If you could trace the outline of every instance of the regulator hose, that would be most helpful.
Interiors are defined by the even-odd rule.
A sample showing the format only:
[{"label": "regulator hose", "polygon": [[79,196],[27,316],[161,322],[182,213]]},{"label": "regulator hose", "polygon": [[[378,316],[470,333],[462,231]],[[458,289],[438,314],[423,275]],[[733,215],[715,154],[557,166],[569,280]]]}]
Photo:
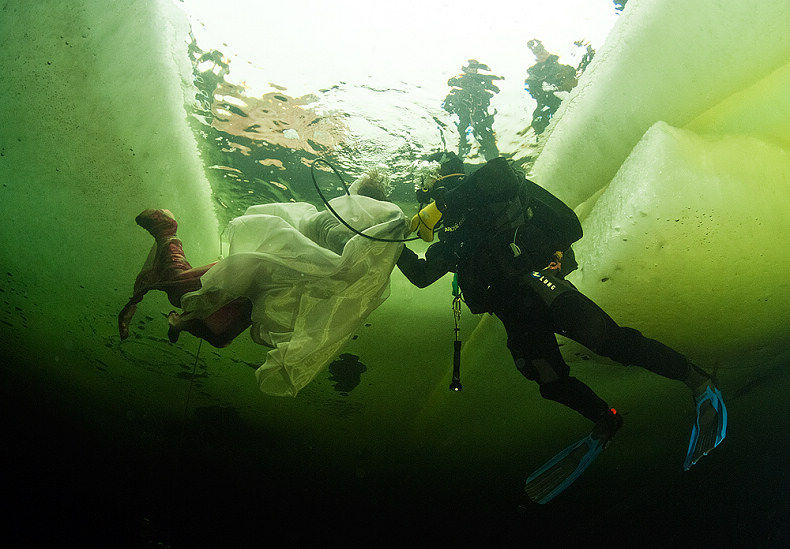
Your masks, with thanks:
[{"label": "regulator hose", "polygon": [[321,162],[327,165],[336,175],[343,185],[346,195],[350,196],[348,186],[343,178],[336,168],[329,162],[322,158],[317,158],[312,163],[310,167],[312,181],[318,194],[323,202],[333,215],[347,228],[358,235],[368,239],[380,242],[384,242],[399,243],[419,240],[420,236],[406,239],[389,239],[376,237],[362,233],[347,223],[332,207],[322,192],[317,182],[315,175],[315,169],[316,163]]}]

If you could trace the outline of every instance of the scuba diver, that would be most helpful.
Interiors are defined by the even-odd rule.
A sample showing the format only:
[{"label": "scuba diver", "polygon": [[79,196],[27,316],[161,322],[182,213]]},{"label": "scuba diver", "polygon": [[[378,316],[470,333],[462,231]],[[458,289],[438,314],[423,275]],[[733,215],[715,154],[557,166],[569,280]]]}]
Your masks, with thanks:
[{"label": "scuba diver", "polygon": [[449,272],[455,272],[465,302],[473,313],[492,313],[502,321],[507,333],[507,344],[519,373],[538,383],[542,397],[566,405],[594,423],[591,433],[559,453],[527,479],[526,492],[534,502],[546,503],[570,485],[584,471],[622,425],[622,417],[583,382],[574,377],[560,353],[555,332],[577,341],[597,354],[627,365],[637,365],[669,379],[681,381],[690,389],[698,412],[683,468],[687,469],[725,439],[726,409],[715,380],[676,351],[634,329],[621,326],[564,278],[577,265],[570,245],[583,236],[579,220],[569,207],[538,185],[517,175],[505,158],[492,159],[467,176],[461,159],[452,153],[438,153],[428,159],[441,160],[432,172],[423,173],[416,190],[421,205],[428,204],[412,219],[411,228],[425,241],[432,242],[441,221],[438,241],[428,247],[423,260],[405,246],[397,264],[406,277],[419,288],[427,286]]},{"label": "scuba diver", "polygon": [[489,112],[490,100],[500,90],[493,82],[504,78],[500,76],[481,74],[478,70],[491,71],[488,66],[471,58],[462,68],[462,74],[449,79],[447,83],[452,89],[445,98],[442,106],[445,111],[458,117],[457,127],[459,134],[459,155],[464,156],[470,151],[470,145],[467,139],[469,133],[473,134],[480,145],[485,160],[496,158],[499,154],[492,127],[496,110],[493,114]]}]

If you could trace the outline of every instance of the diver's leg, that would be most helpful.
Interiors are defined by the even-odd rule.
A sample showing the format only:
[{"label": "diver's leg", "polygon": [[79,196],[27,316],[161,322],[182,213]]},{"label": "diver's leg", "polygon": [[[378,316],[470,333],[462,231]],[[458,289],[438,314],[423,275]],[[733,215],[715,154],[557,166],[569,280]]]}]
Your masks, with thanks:
[{"label": "diver's leg", "polygon": [[540,392],[543,397],[560,403],[576,411],[594,423],[591,432],[557,453],[528,477],[524,488],[527,495],[537,503],[546,503],[563,491],[583,473],[600,453],[622,424],[622,417],[612,409],[586,385],[577,379],[568,375],[570,369],[562,359],[545,305],[541,303],[543,314],[522,316],[520,322],[516,316],[507,319],[508,343],[518,368],[525,377],[536,380],[540,385]]},{"label": "diver's leg", "polygon": [[474,127],[476,138],[480,144],[486,161],[499,157],[499,152],[493,130],[492,126],[495,118],[492,115],[488,114],[483,120],[478,122]]},{"label": "diver's leg", "polygon": [[466,130],[465,126],[463,129],[460,123],[457,128],[459,133],[458,156],[464,159],[469,152],[471,147],[467,139]]},{"label": "diver's leg", "polygon": [[454,113],[458,116],[458,122],[456,125],[459,135],[459,140],[458,155],[462,160],[469,152],[471,147],[467,138],[467,132],[471,124],[471,119],[468,112],[464,111],[463,108]]},{"label": "diver's leg", "polygon": [[546,106],[539,102],[537,107],[533,112],[531,125],[536,135],[540,134],[545,130],[548,125],[549,121],[549,115],[546,111]]},{"label": "diver's leg", "polygon": [[539,384],[541,396],[567,406],[595,423],[610,411],[610,407],[584,383],[569,375],[570,371],[560,352],[547,310],[543,304],[536,301],[520,310],[509,310],[497,313],[505,326],[508,336],[507,344],[519,372],[527,378]]},{"label": "diver's leg", "polygon": [[686,470],[723,441],[726,435],[727,413],[717,382],[708,374],[690,362],[686,357],[662,343],[643,336],[639,331],[619,326],[600,308],[579,292],[567,292],[556,299],[552,305],[551,314],[557,331],[581,343],[600,355],[611,358],[623,364],[640,366],[668,378],[682,381],[691,390],[696,410],[696,417],[684,465]]},{"label": "diver's leg", "polygon": [[709,376],[700,370],[692,367],[690,361],[680,353],[660,342],[646,337],[637,330],[620,326],[607,314],[591,300],[578,291],[569,291],[557,297],[551,307],[551,318],[555,331],[580,343],[595,353],[626,365],[633,365],[642,367],[667,378],[683,381],[693,389],[701,384],[700,375]]}]

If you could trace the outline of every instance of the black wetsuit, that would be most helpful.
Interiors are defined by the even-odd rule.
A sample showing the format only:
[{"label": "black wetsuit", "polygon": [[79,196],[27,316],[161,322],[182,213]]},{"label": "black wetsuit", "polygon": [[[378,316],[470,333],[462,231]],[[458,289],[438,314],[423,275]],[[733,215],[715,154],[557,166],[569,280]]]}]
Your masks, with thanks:
[{"label": "black wetsuit", "polygon": [[[502,321],[508,334],[508,345],[518,370],[527,378],[539,383],[542,397],[561,402],[594,422],[610,409],[589,387],[569,374],[569,368],[560,353],[555,332],[581,343],[595,353],[627,365],[638,365],[668,378],[682,380],[688,376],[689,362],[685,357],[660,342],[645,337],[637,330],[620,326],[599,307],[564,279],[569,261],[574,257],[566,251],[563,269],[555,275],[545,270],[557,248],[558,237],[551,227],[542,226],[537,216],[527,219],[522,215],[529,193],[548,193],[533,183],[518,178],[503,158],[490,161],[439,201],[440,209],[444,208],[445,230],[439,233],[439,241],[428,247],[424,260],[405,247],[397,266],[413,284],[423,288],[450,272],[456,272],[465,302],[473,313],[492,312]],[[516,258],[512,245],[514,241],[520,252]],[[582,236],[580,226],[572,241]],[[481,203],[494,204],[493,208],[481,207]]]}]

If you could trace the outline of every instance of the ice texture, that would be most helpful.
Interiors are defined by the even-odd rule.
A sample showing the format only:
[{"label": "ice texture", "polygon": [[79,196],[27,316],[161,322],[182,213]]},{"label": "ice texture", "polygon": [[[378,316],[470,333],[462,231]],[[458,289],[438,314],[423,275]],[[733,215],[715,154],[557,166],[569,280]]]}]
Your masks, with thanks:
[{"label": "ice texture", "polygon": [[[621,324],[634,327],[710,367],[714,360],[727,362],[754,351],[782,352],[790,343],[786,328],[790,315],[790,75],[790,21],[785,0],[773,0],[757,4],[715,1],[646,0],[631,1],[574,91],[557,112],[544,147],[532,170],[531,178],[567,202],[582,219],[585,236],[574,247],[581,268],[569,278]],[[478,330],[494,332],[490,322],[483,322]]]},{"label": "ice texture", "polygon": [[786,327],[790,321],[790,222],[787,197],[790,193],[790,153],[780,146],[747,135],[703,136],[658,121],[644,135],[595,204],[584,223],[585,236],[575,247],[581,268],[570,276],[582,291],[605,308],[620,323],[634,327],[692,355],[709,359],[790,343]]},{"label": "ice texture", "polygon": [[762,2],[722,2],[718,0],[643,0],[630,2],[569,98],[563,103],[555,117],[556,123],[533,169],[533,178],[574,208],[609,183],[634,146],[654,123],[662,121],[679,128],[734,94],[751,86],[790,61],[790,23],[786,0],[770,0]]}]

